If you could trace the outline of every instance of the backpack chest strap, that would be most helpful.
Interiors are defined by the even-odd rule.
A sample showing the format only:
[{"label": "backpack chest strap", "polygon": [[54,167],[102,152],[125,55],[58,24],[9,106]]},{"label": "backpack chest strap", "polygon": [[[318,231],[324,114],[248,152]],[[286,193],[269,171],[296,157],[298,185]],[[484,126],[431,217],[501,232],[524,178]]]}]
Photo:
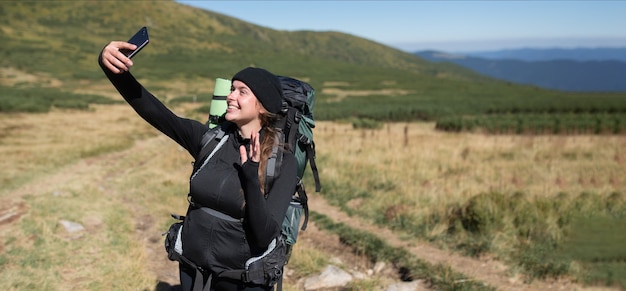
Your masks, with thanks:
[{"label": "backpack chest strap", "polygon": [[196,202],[194,202],[191,195],[188,195],[188,201],[191,206],[219,219],[232,222],[242,222],[243,224],[244,218],[235,218],[227,214],[215,209],[208,207],[202,205]]}]

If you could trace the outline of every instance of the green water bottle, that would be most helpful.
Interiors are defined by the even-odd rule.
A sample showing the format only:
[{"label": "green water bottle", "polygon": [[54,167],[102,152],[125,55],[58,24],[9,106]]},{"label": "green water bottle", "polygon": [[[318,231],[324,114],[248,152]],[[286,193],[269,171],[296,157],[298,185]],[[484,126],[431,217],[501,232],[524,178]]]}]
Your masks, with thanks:
[{"label": "green water bottle", "polygon": [[224,121],[225,115],[227,108],[227,104],[226,99],[230,91],[231,85],[231,81],[226,79],[221,78],[217,78],[215,82],[215,86],[213,96],[210,104],[210,108],[208,124],[209,128],[213,128],[220,124]]}]

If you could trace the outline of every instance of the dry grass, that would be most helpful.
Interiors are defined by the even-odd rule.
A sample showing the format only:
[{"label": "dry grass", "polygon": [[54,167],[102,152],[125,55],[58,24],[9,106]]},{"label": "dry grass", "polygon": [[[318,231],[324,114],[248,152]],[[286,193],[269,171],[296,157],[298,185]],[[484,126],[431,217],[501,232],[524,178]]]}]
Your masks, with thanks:
[{"label": "dry grass", "polygon": [[[432,240],[444,247],[457,247],[465,253],[475,255],[487,253],[512,265],[512,271],[538,277],[564,274],[566,267],[557,261],[541,264],[542,251],[565,238],[569,228],[562,223],[577,215],[605,215],[605,210],[597,208],[616,198],[616,207],[623,205],[621,196],[612,193],[626,193],[626,169],[623,158],[626,147],[626,136],[580,135],[576,136],[554,135],[488,135],[464,133],[446,133],[433,130],[434,123],[387,124],[380,130],[355,130],[348,124],[320,123],[316,132],[316,143],[325,196],[346,211],[371,221],[415,236]],[[473,227],[475,223],[485,229],[464,231],[463,227]],[[606,235],[606,245],[614,245],[613,236]],[[533,252],[520,249],[530,243]],[[579,197],[596,197],[593,201]],[[520,203],[512,207],[510,203]],[[526,238],[520,233],[528,233]]]},{"label": "dry grass", "polygon": [[[134,236],[134,214],[125,202],[127,193],[113,189],[110,179],[124,173],[124,162],[137,161],[109,155],[131,148],[135,142],[156,135],[155,131],[138,119],[128,106],[99,106],[90,112],[76,111],[55,111],[45,114],[4,114],[0,116],[0,127],[3,134],[0,149],[0,174],[3,180],[0,196],[3,205],[24,205],[16,211],[6,211],[8,219],[0,222],[0,232],[3,246],[0,250],[0,290],[67,290],[71,289],[90,290],[137,290],[139,286],[154,286],[153,278],[145,265],[143,243]],[[61,219],[76,222],[85,226],[85,231],[74,233],[67,232],[60,223]]]},{"label": "dry grass", "polygon": [[[0,157],[0,172],[3,185],[18,186],[40,173],[52,171],[58,167],[80,159],[130,147],[133,141],[155,133],[147,126],[137,119],[134,112],[127,106],[95,106],[94,110],[100,109],[101,114],[87,111],[57,111],[41,114],[0,114]],[[1,191],[10,190],[5,187]]]},{"label": "dry grass", "polygon": [[373,191],[383,199],[381,203],[414,201],[425,208],[463,202],[476,194],[494,191],[505,193],[524,192],[534,196],[552,196],[561,192],[580,193],[585,191],[603,193],[626,192],[626,136],[605,136],[591,135],[571,136],[485,135],[465,133],[447,133],[435,131],[432,123],[388,124],[381,130],[353,130],[351,126],[319,122],[315,132],[321,171],[324,179],[359,186],[373,181],[389,187],[382,187],[387,190],[391,188],[394,195],[389,195],[389,191]]},{"label": "dry grass", "polygon": [[[96,106],[90,111],[55,111],[45,114],[0,114],[1,144],[0,175],[3,179],[0,197],[0,290],[153,290],[159,281],[174,285],[178,282],[176,263],[167,260],[163,248],[161,234],[173,220],[169,217],[170,213],[184,214],[186,207],[187,180],[191,170],[189,155],[176,144],[147,125],[127,105],[113,106]],[[290,266],[300,269],[296,274],[309,273],[324,267],[329,258],[317,245],[304,241],[296,250],[298,258],[294,257]],[[79,223],[86,229],[75,233],[68,232],[61,224],[62,219]],[[295,281],[286,283],[286,290],[295,290]]]},{"label": "dry grass", "polygon": [[[152,290],[158,281],[176,283],[176,277],[167,274],[172,268],[165,258],[160,233],[170,224],[169,213],[185,211],[190,157],[171,141],[148,126],[127,105],[94,106],[92,111],[55,111],[45,114],[0,114],[0,174],[3,186],[0,195],[0,290],[44,289],[49,290]],[[491,136],[435,132],[433,123],[387,124],[380,130],[354,130],[348,125],[319,121],[315,134],[324,192],[334,191],[333,186],[368,192],[370,196],[348,201],[353,209],[386,209],[385,215],[395,216],[398,212],[419,215],[450,204],[462,203],[477,193],[495,190],[507,193],[521,191],[536,195],[554,195],[559,192],[626,192],[625,136]],[[325,262],[324,253],[304,242],[298,250],[306,261],[294,261],[292,266],[302,265],[305,273],[324,263],[310,264],[307,260]],[[58,222],[63,219],[78,222],[86,228],[83,232],[69,233]],[[163,266],[163,270],[154,270],[155,266]],[[406,203],[415,207],[403,207]]]}]

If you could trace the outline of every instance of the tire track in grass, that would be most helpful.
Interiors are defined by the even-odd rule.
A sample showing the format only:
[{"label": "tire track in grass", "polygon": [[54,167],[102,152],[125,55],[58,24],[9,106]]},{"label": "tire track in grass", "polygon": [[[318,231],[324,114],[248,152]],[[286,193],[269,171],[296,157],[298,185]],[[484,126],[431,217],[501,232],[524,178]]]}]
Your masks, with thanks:
[{"label": "tire track in grass", "polygon": [[[0,203],[7,206],[0,209],[0,216],[5,211],[18,219],[29,211],[23,199],[27,195],[42,195],[56,191],[78,179],[84,180],[80,183],[92,183],[109,194],[113,197],[119,197],[114,186],[108,185],[118,177],[124,175],[129,171],[133,170],[143,161],[152,158],[150,149],[162,146],[163,137],[159,136],[136,141],[132,147],[120,151],[112,152],[97,156],[85,158],[58,168],[51,174],[38,176],[28,183],[1,195]],[[130,204],[128,207],[133,210],[135,224],[134,228],[137,239],[143,242],[147,268],[154,274],[159,286],[166,284],[174,285],[178,283],[178,264],[168,260],[163,247],[161,237],[155,238],[155,234],[161,234],[148,210]],[[0,234],[12,227],[11,223],[17,219],[6,219],[5,223],[0,223]],[[14,209],[19,209],[21,213],[15,213]]]},{"label": "tire track in grass", "polygon": [[440,249],[428,243],[414,239],[410,240],[400,238],[400,236],[390,230],[376,226],[358,218],[349,216],[338,208],[331,205],[320,195],[309,195],[309,208],[323,214],[336,222],[344,224],[352,228],[374,234],[394,248],[402,248],[408,251],[418,258],[430,264],[448,266],[453,270],[467,276],[468,280],[478,280],[498,290],[512,290],[516,291],[529,290],[616,290],[611,288],[599,287],[585,287],[566,279],[548,281],[536,280],[525,282],[523,276],[511,276],[508,267],[501,262],[487,257],[483,258],[473,258]]}]

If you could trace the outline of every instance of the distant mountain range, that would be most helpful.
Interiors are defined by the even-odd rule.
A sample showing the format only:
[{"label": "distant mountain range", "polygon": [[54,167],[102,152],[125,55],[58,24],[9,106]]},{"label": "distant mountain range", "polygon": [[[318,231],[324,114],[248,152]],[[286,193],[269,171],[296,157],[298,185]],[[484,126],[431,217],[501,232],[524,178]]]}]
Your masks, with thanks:
[{"label": "distant mountain range", "polygon": [[590,61],[606,61],[613,60],[626,62],[626,48],[587,48],[565,49],[558,48],[544,49],[539,49],[525,48],[523,49],[514,49],[490,51],[467,52],[463,54],[468,56],[487,59],[501,60],[506,59],[529,61],[531,62],[538,61],[564,60],[581,61],[579,62]]},{"label": "distant mountain range", "polygon": [[626,92],[626,48],[599,48],[595,49],[523,49],[477,52],[473,52],[462,54],[452,54],[443,52],[431,51],[416,52],[415,54],[427,60],[434,62],[447,62],[456,64],[487,76],[515,83],[532,85],[544,88],[564,91],[583,92]]}]

